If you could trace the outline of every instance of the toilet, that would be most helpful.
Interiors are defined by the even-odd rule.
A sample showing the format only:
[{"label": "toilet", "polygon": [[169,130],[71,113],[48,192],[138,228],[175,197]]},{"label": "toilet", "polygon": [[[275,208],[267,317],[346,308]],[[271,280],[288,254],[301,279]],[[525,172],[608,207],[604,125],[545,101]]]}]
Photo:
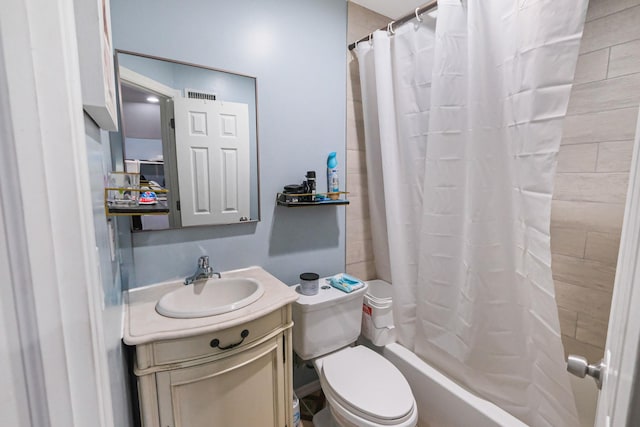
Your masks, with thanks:
[{"label": "toilet", "polygon": [[314,416],[313,422],[315,427],[379,427],[383,426],[406,427],[416,427],[418,416],[416,403],[408,383],[399,370],[384,357],[365,346],[351,346],[360,334],[364,295],[367,291],[367,286],[347,294],[325,284],[325,279],[320,279],[321,286],[318,293],[312,296],[302,295],[293,304],[293,349],[301,359],[312,362],[319,376],[322,389],[327,400],[327,407]]}]

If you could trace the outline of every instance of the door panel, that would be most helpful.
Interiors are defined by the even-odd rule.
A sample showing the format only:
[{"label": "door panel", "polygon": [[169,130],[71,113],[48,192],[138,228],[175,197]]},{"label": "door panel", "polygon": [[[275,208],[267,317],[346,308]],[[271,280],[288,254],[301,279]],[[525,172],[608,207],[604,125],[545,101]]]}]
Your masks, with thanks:
[{"label": "door panel", "polygon": [[190,147],[191,157],[191,185],[194,197],[193,204],[193,212],[199,214],[208,214],[212,212],[210,199],[211,191],[210,176],[209,171],[211,166],[208,161],[210,157],[208,148]]},{"label": "door panel", "polygon": [[234,149],[222,149],[222,171],[223,177],[221,189],[222,193],[222,197],[221,197],[223,204],[222,208],[224,212],[235,212],[239,211],[238,174],[239,165],[238,164],[238,152]]},{"label": "door panel", "polygon": [[237,222],[243,217],[250,217],[250,174],[248,106],[245,104],[182,98],[174,98],[176,147],[179,188],[181,201],[182,226]]}]

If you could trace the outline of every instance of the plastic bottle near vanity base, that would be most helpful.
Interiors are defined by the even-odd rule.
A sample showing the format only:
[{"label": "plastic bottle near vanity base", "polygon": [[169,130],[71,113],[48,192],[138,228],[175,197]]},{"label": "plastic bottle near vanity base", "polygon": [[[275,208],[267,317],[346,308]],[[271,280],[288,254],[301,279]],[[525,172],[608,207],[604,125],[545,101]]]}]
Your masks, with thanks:
[{"label": "plastic bottle near vanity base", "polygon": [[[331,152],[328,157],[327,162],[327,193],[339,193],[339,183],[337,163],[336,152]],[[338,195],[329,194],[330,199],[337,199]]]}]

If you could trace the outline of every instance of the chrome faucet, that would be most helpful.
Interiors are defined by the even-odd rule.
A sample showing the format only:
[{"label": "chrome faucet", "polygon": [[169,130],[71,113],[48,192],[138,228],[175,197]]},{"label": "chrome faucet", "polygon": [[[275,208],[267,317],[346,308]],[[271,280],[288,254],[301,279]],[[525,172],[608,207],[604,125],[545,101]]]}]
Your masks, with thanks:
[{"label": "chrome faucet", "polygon": [[217,275],[219,279],[222,275],[218,272],[214,272],[212,267],[209,266],[209,256],[201,256],[198,260],[198,267],[196,271],[193,275],[186,278],[184,282],[185,286],[191,284],[198,280],[211,278],[215,275]]}]

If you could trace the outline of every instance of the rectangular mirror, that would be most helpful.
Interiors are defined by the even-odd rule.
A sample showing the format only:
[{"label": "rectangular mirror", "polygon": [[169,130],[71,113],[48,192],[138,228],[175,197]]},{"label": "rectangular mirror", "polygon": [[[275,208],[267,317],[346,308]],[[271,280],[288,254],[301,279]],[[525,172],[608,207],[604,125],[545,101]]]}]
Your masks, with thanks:
[{"label": "rectangular mirror", "polygon": [[132,231],[160,230],[180,227],[254,222],[259,220],[259,198],[256,77],[125,51],[116,51],[120,101],[121,128],[125,171],[141,173],[142,188],[168,190],[168,194],[156,193],[159,200],[165,197],[170,208],[170,215],[145,215],[132,217]]}]

